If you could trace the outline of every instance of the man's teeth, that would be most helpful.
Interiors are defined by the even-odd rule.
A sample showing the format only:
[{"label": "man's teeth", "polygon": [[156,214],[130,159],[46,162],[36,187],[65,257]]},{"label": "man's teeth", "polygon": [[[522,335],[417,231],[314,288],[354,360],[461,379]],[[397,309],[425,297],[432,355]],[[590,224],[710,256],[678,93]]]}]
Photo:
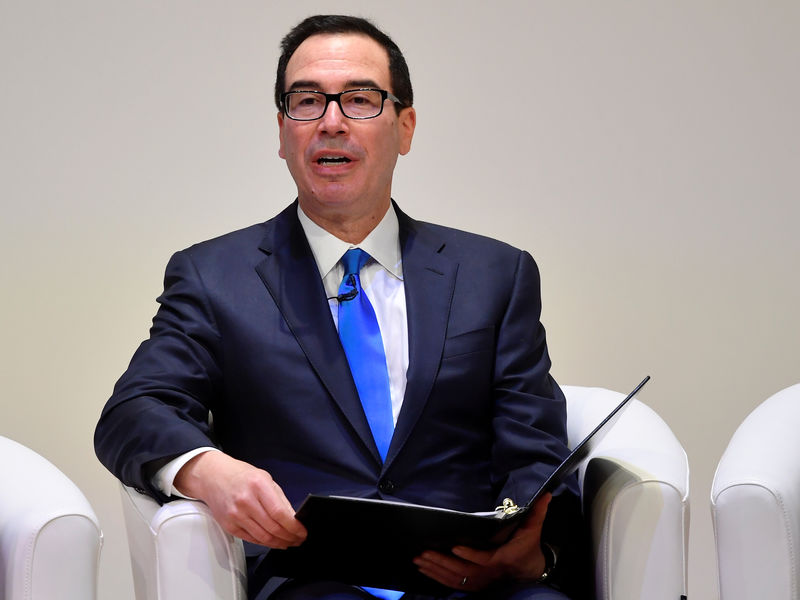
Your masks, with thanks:
[{"label": "man's teeth", "polygon": [[348,158],[339,156],[339,157],[332,156],[330,157],[322,157],[317,160],[318,164],[341,164],[346,163],[351,161]]}]

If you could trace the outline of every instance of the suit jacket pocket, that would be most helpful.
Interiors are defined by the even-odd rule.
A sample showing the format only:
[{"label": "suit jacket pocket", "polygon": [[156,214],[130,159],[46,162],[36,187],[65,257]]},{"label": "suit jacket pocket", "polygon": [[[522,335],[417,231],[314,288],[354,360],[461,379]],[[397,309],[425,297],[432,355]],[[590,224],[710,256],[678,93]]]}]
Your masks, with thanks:
[{"label": "suit jacket pocket", "polygon": [[446,359],[478,352],[493,352],[494,346],[494,326],[471,331],[448,338],[445,341],[442,358]]}]

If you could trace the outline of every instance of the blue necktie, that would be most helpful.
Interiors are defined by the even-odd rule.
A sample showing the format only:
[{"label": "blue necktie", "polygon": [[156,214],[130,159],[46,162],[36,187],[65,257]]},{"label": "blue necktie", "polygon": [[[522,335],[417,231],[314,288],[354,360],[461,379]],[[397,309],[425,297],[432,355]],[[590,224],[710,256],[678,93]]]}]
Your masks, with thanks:
[{"label": "blue necktie", "polygon": [[397,600],[403,596],[404,592],[390,590],[386,590],[375,588],[363,587],[361,588],[377,598],[388,600]]},{"label": "blue necktie", "polygon": [[387,363],[380,331],[374,310],[361,286],[359,271],[370,257],[362,249],[350,249],[343,255],[344,276],[339,288],[338,324],[340,337],[365,414],[381,457],[385,460],[394,430]]},{"label": "blue necktie", "polygon": [[[362,249],[349,249],[343,257],[344,275],[338,291],[339,297],[338,322],[339,334],[361,402],[381,457],[384,461],[394,430],[387,364],[378,322],[373,308],[361,286],[359,271],[370,257]],[[404,592],[364,587],[366,591],[378,598],[389,600],[399,599]]]}]

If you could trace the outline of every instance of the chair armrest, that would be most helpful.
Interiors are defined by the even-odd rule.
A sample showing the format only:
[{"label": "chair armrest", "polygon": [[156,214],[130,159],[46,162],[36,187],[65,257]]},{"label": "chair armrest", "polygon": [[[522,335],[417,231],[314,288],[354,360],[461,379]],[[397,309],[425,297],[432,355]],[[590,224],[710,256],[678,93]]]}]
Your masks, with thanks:
[{"label": "chair armrest", "polygon": [[783,390],[767,399],[745,418],[732,437],[718,465],[712,486],[711,507],[717,553],[721,599],[730,600],[759,597],[774,600],[795,600],[800,597],[800,585],[798,581],[800,566],[800,444],[800,384]]},{"label": "chair armrest", "polygon": [[192,500],[177,500],[161,506],[154,499],[122,484],[121,493],[133,573],[135,596],[140,600],[246,600],[246,568],[242,542],[225,532],[217,523],[204,503]]},{"label": "chair armrest", "polygon": [[[651,409],[634,399],[617,422],[582,464],[579,474],[583,506],[591,526],[598,600],[675,600],[686,594],[689,509],[689,468],[685,452],[666,423]],[[579,442],[624,398],[624,394],[600,388],[563,386],[567,401],[568,436],[571,446]]]},{"label": "chair armrest", "polygon": [[55,466],[32,450],[7,438],[0,437],[0,479],[4,493],[0,494],[0,597],[33,600],[48,600],[63,598],[79,600],[96,598],[100,551],[102,546],[102,533],[96,516],[85,496],[70,479]]}]

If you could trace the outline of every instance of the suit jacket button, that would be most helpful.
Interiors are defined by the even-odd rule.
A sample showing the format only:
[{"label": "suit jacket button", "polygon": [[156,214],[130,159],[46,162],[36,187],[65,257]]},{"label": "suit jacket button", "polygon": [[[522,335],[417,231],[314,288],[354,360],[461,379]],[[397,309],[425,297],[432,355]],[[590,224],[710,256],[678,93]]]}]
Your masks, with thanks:
[{"label": "suit jacket button", "polygon": [[387,494],[391,494],[395,491],[396,487],[394,482],[390,480],[386,479],[379,482],[378,489],[382,492]]}]

